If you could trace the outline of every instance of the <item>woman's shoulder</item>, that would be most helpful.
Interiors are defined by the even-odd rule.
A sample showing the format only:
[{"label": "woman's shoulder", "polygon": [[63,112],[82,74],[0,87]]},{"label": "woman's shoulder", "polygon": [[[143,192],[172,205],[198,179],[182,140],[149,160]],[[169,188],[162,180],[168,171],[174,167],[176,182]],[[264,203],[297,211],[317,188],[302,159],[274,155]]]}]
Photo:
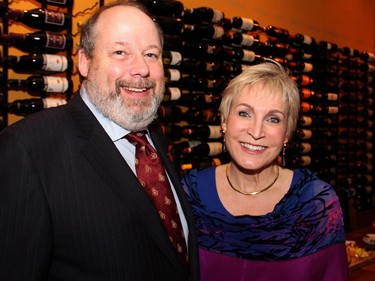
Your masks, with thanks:
[{"label": "woman's shoulder", "polygon": [[216,167],[215,166],[211,167],[202,169],[193,169],[186,173],[181,176],[181,182],[186,193],[189,195],[200,193],[211,188],[211,187],[215,187],[215,173]]}]

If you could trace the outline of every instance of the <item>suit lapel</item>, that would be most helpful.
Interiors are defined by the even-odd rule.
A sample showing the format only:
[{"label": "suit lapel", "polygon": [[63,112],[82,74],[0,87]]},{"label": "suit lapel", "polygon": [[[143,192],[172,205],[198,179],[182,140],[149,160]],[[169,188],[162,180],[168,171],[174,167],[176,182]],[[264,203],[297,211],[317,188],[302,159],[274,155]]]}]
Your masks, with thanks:
[{"label": "suit lapel", "polygon": [[79,136],[87,139],[87,143],[82,149],[82,153],[115,194],[129,207],[129,210],[133,212],[134,216],[139,218],[139,221],[148,232],[151,233],[151,237],[156,240],[156,243],[175,266],[184,270],[182,265],[179,261],[166,233],[161,223],[158,215],[151,201],[143,189],[138,180],[123,158],[110,138],[84,103],[78,93],[68,107],[77,125],[77,131]]}]

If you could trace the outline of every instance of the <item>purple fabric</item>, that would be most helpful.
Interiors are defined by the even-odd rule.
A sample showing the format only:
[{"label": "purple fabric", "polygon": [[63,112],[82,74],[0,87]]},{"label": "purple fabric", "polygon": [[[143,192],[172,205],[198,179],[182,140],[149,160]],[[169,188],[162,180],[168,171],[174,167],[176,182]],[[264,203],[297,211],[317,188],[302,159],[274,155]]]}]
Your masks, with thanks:
[{"label": "purple fabric", "polygon": [[224,255],[208,251],[200,247],[201,281],[348,281],[349,279],[347,272],[346,253],[345,244],[341,243],[329,247],[318,252],[304,257],[283,261],[253,261]]}]

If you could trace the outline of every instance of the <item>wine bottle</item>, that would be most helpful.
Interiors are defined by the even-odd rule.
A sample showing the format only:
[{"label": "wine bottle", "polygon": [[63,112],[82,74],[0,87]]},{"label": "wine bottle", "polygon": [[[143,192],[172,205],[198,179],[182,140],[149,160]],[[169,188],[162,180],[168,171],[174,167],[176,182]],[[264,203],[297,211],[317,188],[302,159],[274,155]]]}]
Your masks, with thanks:
[{"label": "wine bottle", "polygon": [[294,134],[296,138],[296,139],[303,140],[310,139],[312,136],[312,131],[308,129],[303,129],[297,128],[297,129]]},{"label": "wine bottle", "polygon": [[159,118],[163,120],[175,121],[176,123],[182,120],[183,114],[183,112],[187,110],[188,109],[180,106],[166,106],[160,105],[157,112],[159,117]]},{"label": "wine bottle", "polygon": [[194,42],[184,41],[182,48],[182,52],[183,56],[202,59],[207,59],[207,57],[212,57],[216,59],[220,59],[222,57],[223,53],[223,47],[218,44],[217,44],[210,42]]},{"label": "wine bottle", "polygon": [[313,123],[313,119],[309,116],[299,115],[298,124],[297,122],[298,126],[307,127],[311,126]]},{"label": "wine bottle", "polygon": [[249,31],[256,31],[260,29],[260,26],[258,21],[248,18],[240,17],[236,16],[232,18],[231,21],[232,28],[239,29],[246,32]]},{"label": "wine bottle", "polygon": [[188,123],[203,124],[209,124],[216,125],[220,124],[221,118],[220,112],[218,110],[214,109],[209,109],[197,110],[193,108],[189,108],[186,112],[183,113],[183,118],[184,120],[190,122]]},{"label": "wine bottle", "polygon": [[343,56],[350,57],[359,57],[359,53],[360,54],[358,50],[353,48],[347,47],[342,47],[340,50],[340,51]]},{"label": "wine bottle", "polygon": [[168,66],[170,65],[175,66],[180,64],[182,60],[182,56],[180,52],[174,51],[164,50],[163,53],[163,65]]},{"label": "wine bottle", "polygon": [[181,140],[182,136],[182,128],[178,125],[170,124],[172,125],[165,125],[163,124],[159,126],[163,134],[166,136],[173,142]]},{"label": "wine bottle", "polygon": [[359,56],[361,60],[365,61],[366,62],[375,62],[375,55],[373,53],[362,51],[364,52],[360,52]]},{"label": "wine bottle", "polygon": [[184,31],[184,27],[185,25],[183,21],[179,18],[175,18],[163,16],[153,16],[153,21],[157,22],[160,26],[165,34],[175,36],[181,36],[181,35]]},{"label": "wine bottle", "polygon": [[214,166],[218,166],[222,163],[220,159],[216,157],[208,157],[202,158],[200,157],[199,159],[195,159],[192,161],[186,161],[181,164],[181,168],[182,172],[186,172],[190,170],[195,168],[200,169],[202,169]]},{"label": "wine bottle", "polygon": [[182,2],[181,1],[173,0],[141,0],[141,1],[147,8],[151,14],[156,15],[162,16],[171,17],[181,18],[184,12],[184,6]]},{"label": "wine bottle", "polygon": [[293,153],[298,153],[296,154],[302,153],[306,154],[307,153],[321,153],[322,151],[326,152],[330,152],[334,150],[333,146],[329,144],[327,145],[321,146],[323,145],[317,145],[312,143],[306,142],[293,142],[287,146],[287,151],[289,151]]},{"label": "wine bottle", "polygon": [[287,55],[290,51],[290,47],[288,44],[274,40],[269,40],[263,44],[257,51],[264,56],[271,57],[283,57],[287,58]]},{"label": "wine bottle", "polygon": [[74,1],[75,0],[34,0],[42,4],[49,5],[51,5],[63,7],[69,7],[73,5]]},{"label": "wine bottle", "polygon": [[221,127],[218,125],[196,125],[194,126],[186,126],[182,127],[182,135],[187,138],[192,139],[196,138],[201,139],[218,139],[222,137],[221,132]]},{"label": "wine bottle", "polygon": [[39,8],[40,9],[24,10],[20,10],[7,8],[7,5],[3,3],[0,3],[0,16],[6,19],[9,19],[20,22],[32,28],[43,30],[54,31],[56,32],[68,29],[72,23],[72,19],[71,15],[63,12]]},{"label": "wine bottle", "polygon": [[165,50],[171,50],[179,52],[183,49],[182,48],[184,42],[181,36],[176,35],[164,34],[164,46],[163,46]]},{"label": "wine bottle", "polygon": [[224,47],[224,50],[226,59],[231,61],[238,62],[242,62],[246,63],[257,64],[264,61],[264,58],[252,51],[241,48],[229,47]]},{"label": "wine bottle", "polygon": [[178,100],[181,96],[181,90],[179,88],[175,87],[166,87],[165,90],[163,98],[163,101],[169,101]]},{"label": "wine bottle", "polygon": [[202,77],[188,76],[184,76],[186,77],[182,77],[179,81],[179,87],[182,89],[191,90],[202,91],[206,90],[217,91],[221,91],[226,87],[227,83],[223,78],[210,78]]},{"label": "wine bottle", "polygon": [[175,82],[180,80],[181,76],[181,74],[179,70],[178,69],[174,69],[170,68],[172,69],[164,69],[164,79],[166,83]]},{"label": "wine bottle", "polygon": [[188,140],[186,141],[176,142],[172,144],[174,151],[175,151],[178,158],[183,158],[183,154],[182,151],[187,148],[190,147],[196,146],[202,143],[200,140]]},{"label": "wine bottle", "polygon": [[306,60],[311,60],[313,57],[313,53],[310,51],[306,49],[299,47],[295,46],[291,46],[290,48],[289,46],[289,53],[284,57],[288,60],[297,60],[301,59]]},{"label": "wine bottle", "polygon": [[289,31],[286,29],[270,25],[264,28],[264,32],[269,36],[274,37],[282,41],[287,42],[289,39]]},{"label": "wine bottle", "polygon": [[199,7],[197,8],[193,8],[185,9],[182,18],[185,23],[192,24],[197,24],[205,22],[220,23],[224,18],[224,14],[222,11],[208,7]]},{"label": "wine bottle", "polygon": [[179,104],[193,106],[198,108],[203,107],[208,105],[212,106],[215,105],[219,105],[219,104],[221,100],[221,95],[217,95],[205,93],[185,93],[187,94],[182,94],[178,100],[175,102]]},{"label": "wine bottle", "polygon": [[304,45],[302,44],[309,45],[315,45],[316,43],[315,39],[312,37],[304,34],[298,33],[297,34],[291,35],[290,36],[290,40],[294,43],[300,45]]},{"label": "wine bottle", "polygon": [[0,39],[0,44],[2,44],[15,47],[22,51],[28,52],[43,53],[55,53],[68,50],[72,48],[73,40],[71,35],[67,34],[55,33],[47,31],[38,31],[38,32],[22,34],[19,33],[1,34]]},{"label": "wine bottle", "polygon": [[314,79],[313,79],[306,75],[298,75],[290,77],[298,84],[303,87],[311,85],[314,83]]},{"label": "wine bottle", "polygon": [[179,68],[182,73],[189,74],[195,74],[201,76],[206,76],[212,74],[216,74],[220,72],[221,70],[221,63],[218,61],[202,60],[188,59],[184,59],[179,66]]},{"label": "wine bottle", "polygon": [[217,24],[205,23],[201,23],[199,24],[195,24],[191,25],[185,24],[184,27],[182,36],[188,40],[195,40],[203,38],[210,39],[220,40],[222,39],[224,35],[224,31],[223,27]]},{"label": "wine bottle", "polygon": [[337,51],[338,51],[339,48],[338,48],[337,44],[325,41],[320,41],[319,44],[320,49],[327,51],[331,53],[333,53]]},{"label": "wine bottle", "polygon": [[191,155],[208,156],[216,156],[222,153],[222,148],[223,144],[220,142],[204,142],[200,144],[192,147],[183,148],[182,153],[185,157]]},{"label": "wine bottle", "polygon": [[287,61],[287,66],[293,70],[302,72],[306,73],[313,72],[311,71],[315,68],[314,67],[312,63],[310,63],[300,60],[296,61]]},{"label": "wine bottle", "polygon": [[254,49],[255,50],[259,50],[264,43],[261,42],[253,36],[248,34],[243,33],[239,32],[229,31],[224,33],[223,39],[223,43],[229,46],[233,45],[242,46],[248,48]]},{"label": "wine bottle", "polygon": [[16,100],[8,104],[7,109],[8,113],[14,114],[16,115],[25,116],[42,110],[46,108],[54,107],[66,104],[66,99],[55,97],[49,96],[51,97],[41,98],[36,98],[28,99]]},{"label": "wine bottle", "polygon": [[13,56],[9,56],[4,58],[0,65],[6,65],[11,68],[18,73],[27,73],[46,74],[59,73],[72,70],[73,66],[73,60],[69,57],[57,55],[47,54],[29,54],[31,55]]},{"label": "wine bottle", "polygon": [[26,91],[32,95],[38,95],[48,93],[64,93],[72,89],[72,84],[73,86],[72,80],[64,77],[46,76],[41,76],[33,75],[24,80],[20,79],[8,79],[8,86],[10,90],[15,90]]}]

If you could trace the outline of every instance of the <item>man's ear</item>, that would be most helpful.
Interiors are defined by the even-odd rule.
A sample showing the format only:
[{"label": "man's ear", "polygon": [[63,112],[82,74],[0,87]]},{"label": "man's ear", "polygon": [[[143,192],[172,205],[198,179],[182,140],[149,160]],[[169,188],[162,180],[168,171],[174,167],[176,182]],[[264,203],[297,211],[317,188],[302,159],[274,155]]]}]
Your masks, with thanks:
[{"label": "man's ear", "polygon": [[90,62],[90,60],[87,56],[84,50],[83,49],[79,49],[78,52],[78,68],[79,72],[83,77],[87,77],[88,73],[89,66]]}]

